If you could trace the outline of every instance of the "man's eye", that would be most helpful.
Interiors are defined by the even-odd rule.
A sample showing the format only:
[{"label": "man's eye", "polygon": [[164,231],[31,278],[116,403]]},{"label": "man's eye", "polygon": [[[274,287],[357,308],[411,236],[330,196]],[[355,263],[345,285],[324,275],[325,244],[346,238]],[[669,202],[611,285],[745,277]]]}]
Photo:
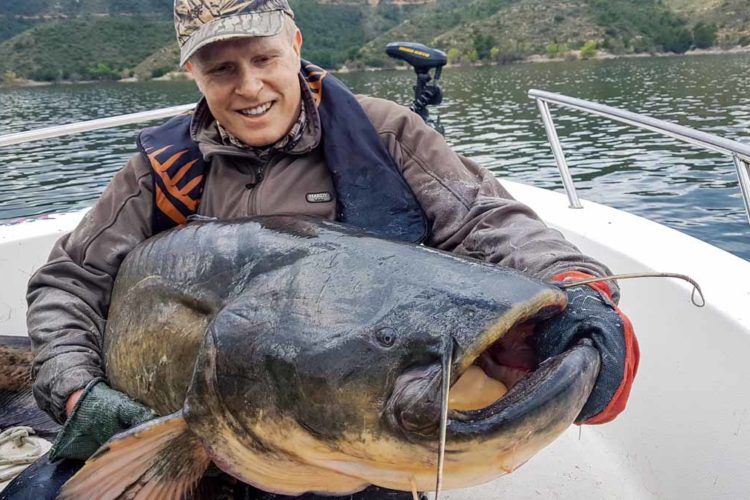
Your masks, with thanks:
[{"label": "man's eye", "polygon": [[212,68],[210,71],[211,74],[222,74],[231,71],[231,65],[222,65]]},{"label": "man's eye", "polygon": [[257,65],[263,65],[267,64],[272,60],[272,56],[261,56],[254,58],[254,63]]}]

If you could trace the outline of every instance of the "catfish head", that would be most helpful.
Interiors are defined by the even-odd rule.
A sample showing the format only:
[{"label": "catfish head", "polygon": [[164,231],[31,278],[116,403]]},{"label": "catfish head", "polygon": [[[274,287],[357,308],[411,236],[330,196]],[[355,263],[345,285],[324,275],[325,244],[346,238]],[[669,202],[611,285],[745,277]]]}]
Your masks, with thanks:
[{"label": "catfish head", "polygon": [[[346,495],[372,484],[399,490],[431,489],[435,482],[441,407],[442,367],[450,354],[453,408],[449,411],[444,483],[449,489],[487,482],[525,462],[570,425],[586,401],[598,372],[599,358],[593,347],[582,345],[538,365],[528,339],[536,324],[564,310],[567,296],[558,288],[505,268],[417,246],[387,241],[348,231],[333,223],[295,224],[293,231],[275,221],[272,229],[295,241],[295,245],[269,244],[270,254],[242,271],[241,289],[218,313],[209,326],[199,353],[185,408],[186,423],[208,448],[215,464],[245,482],[275,493],[296,494],[312,491]],[[477,386],[490,386],[489,392],[477,391]]]}]

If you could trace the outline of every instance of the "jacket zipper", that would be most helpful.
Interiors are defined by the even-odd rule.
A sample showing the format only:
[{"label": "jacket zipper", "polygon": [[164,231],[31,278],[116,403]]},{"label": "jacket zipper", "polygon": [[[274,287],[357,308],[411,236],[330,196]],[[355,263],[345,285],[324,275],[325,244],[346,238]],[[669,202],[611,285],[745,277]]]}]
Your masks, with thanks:
[{"label": "jacket zipper", "polygon": [[251,191],[250,196],[251,197],[250,202],[252,213],[251,215],[260,215],[260,208],[261,190],[263,186],[263,181],[274,165],[275,160],[280,157],[282,153],[274,152],[264,164],[262,168],[258,169],[256,173],[257,182],[255,186]]}]

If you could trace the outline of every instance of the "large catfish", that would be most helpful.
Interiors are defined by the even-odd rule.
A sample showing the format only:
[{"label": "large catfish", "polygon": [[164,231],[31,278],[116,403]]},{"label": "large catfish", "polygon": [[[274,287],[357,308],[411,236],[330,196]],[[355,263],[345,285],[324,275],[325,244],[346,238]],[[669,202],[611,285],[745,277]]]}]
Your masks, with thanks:
[{"label": "large catfish", "polygon": [[[383,240],[336,223],[296,217],[275,216],[226,222],[195,222],[147,240],[126,257],[116,281],[104,341],[106,372],[110,384],[165,416],[110,439],[63,489],[61,498],[126,497],[176,498],[190,491],[211,462],[240,480],[267,491],[290,495],[312,492],[343,496],[371,485],[408,491],[434,489],[441,417],[442,361],[451,354],[451,384],[471,369],[477,384],[512,373],[502,341],[513,336],[522,345],[535,324],[562,311],[567,298],[559,288],[499,266],[418,246]],[[577,345],[560,356],[545,361],[529,375],[502,380],[512,388],[500,399],[449,412],[443,486],[456,489],[488,481],[517,468],[572,424],[588,396],[599,369],[599,354],[589,345]]]}]

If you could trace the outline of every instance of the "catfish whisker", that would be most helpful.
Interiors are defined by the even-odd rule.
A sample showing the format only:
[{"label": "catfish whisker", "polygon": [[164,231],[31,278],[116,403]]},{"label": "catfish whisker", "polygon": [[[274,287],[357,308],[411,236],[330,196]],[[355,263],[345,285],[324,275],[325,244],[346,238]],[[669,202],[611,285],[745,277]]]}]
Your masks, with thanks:
[{"label": "catfish whisker", "polygon": [[[589,278],[578,280],[568,281],[557,283],[559,287],[564,289],[586,284],[607,281],[642,278],[674,278],[683,280],[689,283],[694,287],[691,296],[692,303],[697,307],[704,307],[706,304],[705,298],[699,284],[693,279],[687,275],[675,273],[630,273],[623,274]],[[696,292],[700,298],[700,303],[696,301]]]},{"label": "catfish whisker", "polygon": [[443,477],[448,415],[448,407],[450,387],[451,371],[453,348],[446,348],[446,354],[443,358],[443,374],[442,387],[441,410],[440,438],[438,455],[437,474],[436,487],[434,500],[438,500],[442,486],[443,481]]}]

